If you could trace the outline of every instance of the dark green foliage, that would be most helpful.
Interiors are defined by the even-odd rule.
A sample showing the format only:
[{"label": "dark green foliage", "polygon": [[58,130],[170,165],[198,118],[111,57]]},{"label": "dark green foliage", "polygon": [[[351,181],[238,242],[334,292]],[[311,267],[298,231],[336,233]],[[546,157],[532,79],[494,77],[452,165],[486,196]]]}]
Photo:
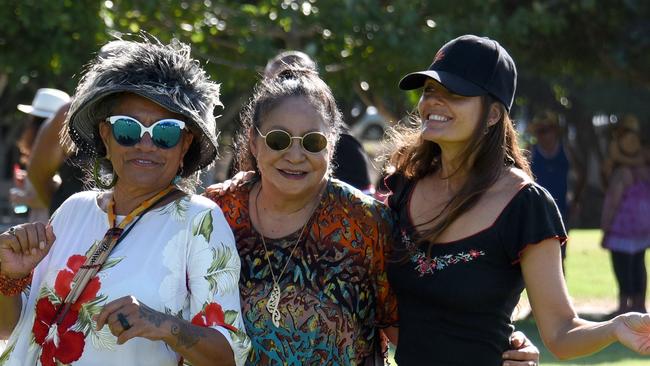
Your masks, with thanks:
[{"label": "dark green foliage", "polygon": [[[166,42],[173,38],[192,43],[193,54],[202,61],[214,79],[222,83],[222,98],[226,108],[220,121],[222,127],[232,127],[242,102],[248,97],[268,58],[287,48],[300,49],[315,57],[325,80],[331,85],[348,120],[353,105],[376,105],[382,114],[394,121],[411,109],[419,95],[400,92],[395,83],[407,72],[427,67],[439,47],[447,40],[465,33],[486,35],[499,40],[515,58],[521,75],[515,108],[524,106],[530,111],[541,105],[569,109],[579,105],[591,112],[620,112],[593,100],[624,101],[639,98],[637,111],[646,116],[650,86],[650,24],[650,2],[641,0],[578,0],[518,1],[474,0],[398,1],[376,0],[261,0],[257,1],[207,0],[162,1],[124,0],[103,1],[43,0],[0,0],[0,125],[19,117],[14,112],[16,103],[29,101],[36,88],[47,86],[62,88],[72,93],[82,66],[112,34],[146,31]],[[594,85],[616,85],[610,90],[594,92]]]}]

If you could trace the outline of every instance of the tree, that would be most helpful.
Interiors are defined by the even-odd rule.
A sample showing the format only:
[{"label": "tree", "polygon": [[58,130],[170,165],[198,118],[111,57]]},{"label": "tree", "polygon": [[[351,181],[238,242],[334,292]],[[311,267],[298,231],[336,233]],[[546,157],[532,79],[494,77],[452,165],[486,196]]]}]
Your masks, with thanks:
[{"label": "tree", "polygon": [[[223,117],[218,120],[222,128],[232,129],[241,104],[245,101],[267,60],[282,49],[301,49],[319,61],[322,77],[331,85],[346,116],[351,120],[353,106],[374,105],[388,120],[396,121],[414,106],[419,96],[416,92],[403,93],[395,87],[400,77],[408,72],[426,68],[443,42],[465,33],[487,35],[502,42],[516,60],[520,73],[515,113],[524,116],[538,108],[551,106],[565,112],[579,106],[585,110],[571,115],[591,116],[598,111],[611,113],[620,111],[613,106],[604,107],[603,100],[633,108],[642,118],[649,115],[650,73],[649,31],[650,3],[642,0],[607,1],[515,0],[447,0],[427,1],[351,0],[326,1],[310,0],[261,0],[255,1],[209,0],[157,1],[115,0],[88,5],[66,0],[58,0],[36,5],[35,0],[0,0],[10,3],[0,7],[0,17],[3,21],[3,33],[0,37],[0,71],[8,81],[0,102],[0,116],[13,112],[17,96],[28,101],[35,87],[45,85],[71,88],[82,65],[97,48],[113,34],[134,33],[144,30],[166,42],[173,37],[192,44],[193,54],[202,61],[213,78],[222,84]],[[590,121],[569,121],[590,127]],[[606,91],[597,85],[609,85]]]},{"label": "tree", "polygon": [[2,28],[0,35],[0,165],[7,168],[3,175],[6,176],[10,167],[7,160],[25,117],[15,109],[18,103],[30,104],[37,88],[48,87],[59,88],[71,94],[76,83],[74,76],[78,74],[84,64],[108,37],[103,33],[105,25],[98,21],[99,3],[64,0],[41,1],[35,0],[0,0],[0,17]]}]

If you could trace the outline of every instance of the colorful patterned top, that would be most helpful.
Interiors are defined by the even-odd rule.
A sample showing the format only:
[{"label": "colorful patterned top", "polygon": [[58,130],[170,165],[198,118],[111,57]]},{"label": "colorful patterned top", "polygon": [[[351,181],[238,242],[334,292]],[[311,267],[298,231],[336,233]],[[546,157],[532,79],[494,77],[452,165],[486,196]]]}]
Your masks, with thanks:
[{"label": "colorful patterned top", "polygon": [[237,364],[243,365],[250,348],[250,340],[244,331],[237,285],[240,269],[240,262],[236,251],[233,234],[220,211],[213,202],[198,196],[186,196],[145,214],[126,237],[114,249],[103,267],[91,281],[59,325],[54,325],[57,307],[69,293],[74,275],[108,229],[107,214],[97,205],[97,192],[81,192],[66,200],[53,217],[52,222],[56,240],[50,252],[35,269],[31,289],[24,294],[22,315],[10,338],[6,349],[0,358],[0,364],[13,366],[78,364],[85,365],[177,365],[182,358],[162,341],[134,338],[121,345],[116,344],[117,338],[110,333],[108,325],[96,332],[93,316],[99,314],[105,304],[130,294],[154,310],[174,315],[198,325],[209,326],[221,332],[231,345]]},{"label": "colorful patterned top", "polygon": [[[308,225],[308,231],[297,247],[284,275],[280,280],[282,295],[279,306],[281,315],[280,327],[275,327],[266,306],[273,285],[273,281],[259,233],[252,227],[249,214],[249,195],[252,183],[233,193],[220,197],[212,197],[221,207],[234,232],[242,263],[240,286],[245,325],[253,346],[248,365],[367,365],[376,355],[378,340],[376,328],[395,325],[397,313],[396,302],[387,282],[384,251],[392,238],[393,221],[389,210],[382,204],[341,181],[331,179]],[[278,275],[290,256],[291,249],[300,234],[300,230],[282,239],[265,239],[274,273]]]}]

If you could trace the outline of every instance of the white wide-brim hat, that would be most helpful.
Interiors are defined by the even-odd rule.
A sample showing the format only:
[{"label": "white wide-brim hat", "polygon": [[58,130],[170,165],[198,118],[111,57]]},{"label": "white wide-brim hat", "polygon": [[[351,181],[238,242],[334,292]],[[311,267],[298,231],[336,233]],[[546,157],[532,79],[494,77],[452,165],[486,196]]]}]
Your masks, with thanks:
[{"label": "white wide-brim hat", "polygon": [[31,105],[18,104],[17,109],[28,114],[43,118],[51,118],[58,110],[58,109],[70,101],[70,96],[63,91],[57,89],[47,88],[42,88],[37,90],[36,94]]}]

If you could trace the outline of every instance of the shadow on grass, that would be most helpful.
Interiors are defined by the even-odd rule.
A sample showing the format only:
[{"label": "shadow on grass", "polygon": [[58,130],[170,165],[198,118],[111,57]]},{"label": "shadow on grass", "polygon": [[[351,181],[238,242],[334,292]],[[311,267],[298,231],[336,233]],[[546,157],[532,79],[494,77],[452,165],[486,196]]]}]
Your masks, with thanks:
[{"label": "shadow on grass", "polygon": [[[516,329],[525,333],[540,350],[540,362],[543,366],[550,365],[610,365],[623,366],[650,365],[650,358],[647,356],[641,356],[618,343],[613,344],[597,353],[589,356],[573,360],[561,361],[555,358],[544,346],[533,318],[527,318],[517,321],[515,324]],[[587,320],[600,321],[607,317],[603,314],[580,314],[580,317]]]}]

